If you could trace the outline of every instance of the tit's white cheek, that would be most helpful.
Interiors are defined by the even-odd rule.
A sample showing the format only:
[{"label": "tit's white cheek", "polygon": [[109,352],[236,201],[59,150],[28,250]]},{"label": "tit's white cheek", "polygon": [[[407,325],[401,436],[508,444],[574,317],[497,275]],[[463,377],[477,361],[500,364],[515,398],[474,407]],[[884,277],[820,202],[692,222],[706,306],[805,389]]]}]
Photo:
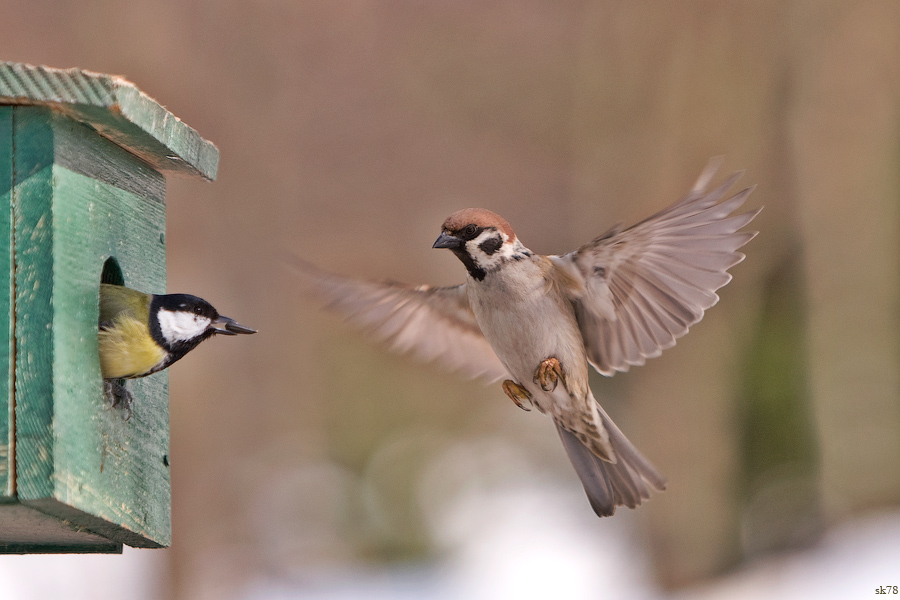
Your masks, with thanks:
[{"label": "tit's white cheek", "polygon": [[177,341],[186,341],[194,338],[204,332],[209,326],[211,322],[208,318],[188,312],[176,311],[169,311],[164,309],[159,311],[158,315],[161,331],[164,338],[170,342]]}]

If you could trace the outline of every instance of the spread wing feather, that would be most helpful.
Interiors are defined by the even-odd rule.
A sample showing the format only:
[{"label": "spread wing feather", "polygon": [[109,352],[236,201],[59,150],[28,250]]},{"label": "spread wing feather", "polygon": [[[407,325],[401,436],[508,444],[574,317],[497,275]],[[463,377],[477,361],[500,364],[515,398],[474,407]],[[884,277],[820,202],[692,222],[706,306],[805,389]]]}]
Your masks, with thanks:
[{"label": "spread wing feather", "polygon": [[669,347],[719,299],[715,292],[731,280],[728,269],[745,258],[737,250],[757,234],[739,231],[757,215],[759,210],[732,216],[754,188],[747,188],[723,200],[742,173],[736,173],[710,192],[706,189],[717,165],[710,164],[684,199],[628,229],[614,228],[573,252],[551,259],[577,280],[571,296],[591,363],[600,372],[607,375],[639,365]]},{"label": "spread wing feather", "polygon": [[483,335],[468,304],[465,284],[451,287],[409,286],[400,283],[359,280],[326,272],[295,257],[291,262],[303,276],[313,293],[324,301],[327,308],[343,316],[352,323],[397,352],[409,354],[421,361],[434,362],[446,369],[461,373],[472,378],[480,377],[493,382],[509,375]]}]

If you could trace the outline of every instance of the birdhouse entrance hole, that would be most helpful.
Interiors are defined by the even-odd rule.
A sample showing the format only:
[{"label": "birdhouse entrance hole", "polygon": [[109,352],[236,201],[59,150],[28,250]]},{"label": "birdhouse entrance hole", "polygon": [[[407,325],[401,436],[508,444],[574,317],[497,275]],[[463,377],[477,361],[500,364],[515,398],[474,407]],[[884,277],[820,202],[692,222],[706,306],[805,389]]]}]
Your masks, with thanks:
[{"label": "birdhouse entrance hole", "polygon": [[124,286],[124,276],[117,260],[113,257],[109,257],[104,263],[101,275],[100,282],[113,285]]}]

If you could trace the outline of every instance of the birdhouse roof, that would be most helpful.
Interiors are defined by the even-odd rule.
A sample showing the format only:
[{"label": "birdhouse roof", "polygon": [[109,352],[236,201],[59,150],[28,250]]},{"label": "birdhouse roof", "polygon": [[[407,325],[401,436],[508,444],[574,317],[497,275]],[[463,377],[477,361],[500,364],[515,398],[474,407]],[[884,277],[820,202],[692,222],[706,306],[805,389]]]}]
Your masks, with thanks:
[{"label": "birdhouse roof", "polygon": [[219,156],[217,147],[123,77],[97,73],[76,68],[60,69],[9,62],[0,62],[0,105],[39,105],[48,106],[92,127],[100,134],[164,172],[175,172],[212,180],[216,177]]}]

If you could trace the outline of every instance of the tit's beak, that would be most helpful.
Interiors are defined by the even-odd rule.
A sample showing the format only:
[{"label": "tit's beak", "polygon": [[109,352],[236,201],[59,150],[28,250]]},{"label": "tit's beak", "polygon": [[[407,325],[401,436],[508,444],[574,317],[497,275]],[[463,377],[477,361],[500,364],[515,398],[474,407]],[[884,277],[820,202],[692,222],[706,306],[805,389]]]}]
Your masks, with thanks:
[{"label": "tit's beak", "polygon": [[460,243],[460,239],[446,232],[442,232],[433,245],[433,248],[455,248],[459,247]]},{"label": "tit's beak", "polygon": [[243,326],[230,318],[220,315],[218,319],[211,323],[210,327],[215,333],[223,335],[252,334],[257,332],[256,330]]}]

